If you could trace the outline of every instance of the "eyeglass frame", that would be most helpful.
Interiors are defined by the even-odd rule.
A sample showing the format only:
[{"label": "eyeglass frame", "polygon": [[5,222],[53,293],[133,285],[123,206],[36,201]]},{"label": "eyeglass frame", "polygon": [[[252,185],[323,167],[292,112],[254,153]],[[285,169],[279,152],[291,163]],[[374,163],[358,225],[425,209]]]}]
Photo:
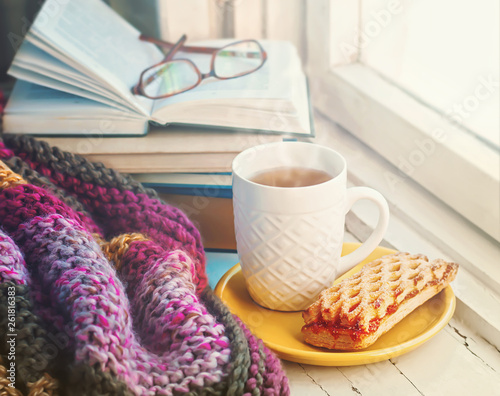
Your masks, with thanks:
[{"label": "eyeglass frame", "polygon": [[[253,73],[261,68],[267,62],[267,53],[259,42],[253,39],[239,40],[219,48],[196,46],[185,46],[183,45],[187,38],[185,34],[174,44],[141,34],[139,37],[140,40],[152,43],[158,46],[169,49],[162,61],[147,68],[140,74],[139,81],[131,90],[133,94],[143,96],[153,100],[166,98],[191,90],[197,86],[205,79],[212,77],[222,80],[232,79],[244,76]],[[189,62],[198,75],[198,79],[195,84],[181,91],[169,94],[154,97],[146,94],[143,85],[143,76],[150,70],[160,66],[169,62],[177,62],[176,61]],[[263,56],[261,64],[256,68],[250,71],[241,73],[235,76],[227,77],[221,77],[216,74],[214,69],[216,54],[220,51],[227,47],[246,42],[256,43]],[[210,65],[210,71],[207,73],[202,73],[196,65],[189,59],[183,58],[173,59],[174,55],[179,51],[191,53],[199,53],[212,54]]]}]

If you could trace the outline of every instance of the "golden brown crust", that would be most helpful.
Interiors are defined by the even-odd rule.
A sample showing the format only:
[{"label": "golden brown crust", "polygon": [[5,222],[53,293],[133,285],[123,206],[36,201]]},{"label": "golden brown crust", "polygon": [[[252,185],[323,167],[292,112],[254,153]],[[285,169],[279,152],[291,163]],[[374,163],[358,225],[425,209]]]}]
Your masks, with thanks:
[{"label": "golden brown crust", "polygon": [[362,349],[371,345],[383,334],[416,308],[443,289],[455,278],[459,265],[439,259],[431,262],[424,255],[411,255],[407,253],[397,253],[383,257],[367,264],[357,273],[321,293],[318,300],[302,313],[305,323],[302,329],[305,341],[313,345],[331,349],[352,350]]}]

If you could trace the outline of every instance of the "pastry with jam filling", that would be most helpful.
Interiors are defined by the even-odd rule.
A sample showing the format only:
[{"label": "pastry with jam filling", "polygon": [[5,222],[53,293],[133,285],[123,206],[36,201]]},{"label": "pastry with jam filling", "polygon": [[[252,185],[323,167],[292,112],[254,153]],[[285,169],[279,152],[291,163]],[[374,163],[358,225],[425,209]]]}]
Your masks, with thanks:
[{"label": "pastry with jam filling", "polygon": [[408,253],[397,253],[382,257],[367,264],[357,273],[321,293],[318,299],[302,315],[306,324],[302,327],[302,333],[306,342],[316,346],[341,350],[357,350],[366,348],[371,345],[383,334],[419,306],[445,288],[455,277],[458,270],[458,264],[439,259],[431,261],[424,255],[412,255]]}]

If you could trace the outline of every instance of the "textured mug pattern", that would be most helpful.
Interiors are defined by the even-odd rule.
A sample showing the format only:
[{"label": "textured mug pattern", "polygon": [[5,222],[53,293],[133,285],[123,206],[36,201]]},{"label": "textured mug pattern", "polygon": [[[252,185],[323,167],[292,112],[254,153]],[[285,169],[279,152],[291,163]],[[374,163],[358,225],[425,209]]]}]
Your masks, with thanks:
[{"label": "textured mug pattern", "polygon": [[337,221],[345,216],[343,204],[332,206],[326,209],[299,215],[277,214],[251,209],[235,197],[234,203],[237,246],[248,291],[254,300],[262,306],[277,310],[289,311],[305,309],[315,300],[321,290],[331,286],[336,276],[336,263],[340,256],[344,231],[343,221]]}]

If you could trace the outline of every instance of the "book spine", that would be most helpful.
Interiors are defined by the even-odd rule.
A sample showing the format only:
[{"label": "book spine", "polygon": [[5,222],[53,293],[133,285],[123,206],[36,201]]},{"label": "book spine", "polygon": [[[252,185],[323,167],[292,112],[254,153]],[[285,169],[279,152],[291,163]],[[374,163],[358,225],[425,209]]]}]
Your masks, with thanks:
[{"label": "book spine", "polygon": [[223,198],[232,199],[232,186],[222,186],[206,185],[178,184],[145,183],[143,184],[145,187],[154,189],[158,192],[164,194],[168,194],[192,196],[215,198]]},{"label": "book spine", "polygon": [[[227,197],[217,196],[189,194],[179,194],[183,191],[181,189],[166,193],[158,190],[161,199],[183,211],[193,222],[200,232],[205,249],[215,251],[236,251],[236,245],[232,195]],[[222,193],[227,190],[219,189]]]}]

